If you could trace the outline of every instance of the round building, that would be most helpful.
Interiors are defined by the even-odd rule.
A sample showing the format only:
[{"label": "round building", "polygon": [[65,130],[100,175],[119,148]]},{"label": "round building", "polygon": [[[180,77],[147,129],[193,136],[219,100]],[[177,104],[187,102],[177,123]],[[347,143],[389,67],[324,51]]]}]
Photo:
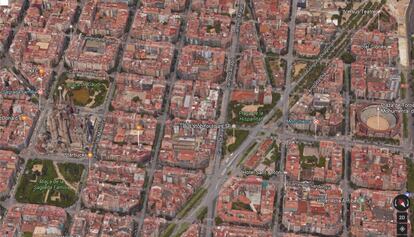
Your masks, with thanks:
[{"label": "round building", "polygon": [[374,105],[358,105],[355,109],[356,119],[355,123],[356,127],[356,134],[361,136],[365,136],[386,137],[392,138],[400,135],[401,127],[401,121],[400,114],[386,111],[382,110],[380,105]]}]

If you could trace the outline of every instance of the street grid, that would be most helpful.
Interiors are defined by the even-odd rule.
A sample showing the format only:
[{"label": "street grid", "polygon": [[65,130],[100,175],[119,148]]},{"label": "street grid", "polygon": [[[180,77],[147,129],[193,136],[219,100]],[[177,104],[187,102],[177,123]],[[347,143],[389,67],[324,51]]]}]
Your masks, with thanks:
[{"label": "street grid", "polygon": [[[289,110],[289,102],[296,89],[305,78],[308,73],[320,62],[326,62],[330,60],[325,57],[334,45],[325,48],[317,59],[312,60],[311,64],[297,80],[293,81],[292,68],[298,57],[294,55],[294,37],[297,8],[292,6],[290,15],[288,49],[286,55],[279,57],[286,60],[286,77],[285,88],[282,92],[282,96],[273,109],[255,126],[239,128],[249,131],[249,135],[233,153],[225,155],[222,149],[225,142],[225,129],[219,126],[215,153],[212,158],[212,170],[202,187],[207,189],[207,193],[196,206],[181,219],[176,219],[167,222],[178,224],[197,222],[197,215],[204,207],[208,208],[207,216],[201,224],[203,236],[210,237],[215,224],[215,203],[222,186],[230,177],[243,174],[241,168],[237,165],[245,153],[253,143],[264,138],[273,136],[281,142],[281,157],[277,176],[272,178],[277,187],[277,192],[272,233],[274,237],[282,235],[280,206],[283,201],[284,186],[287,178],[283,175],[286,155],[286,146],[292,141],[313,143],[321,140],[334,141],[343,147],[345,156],[344,163],[344,176],[340,183],[343,193],[343,199],[347,201],[352,190],[349,183],[350,149],[355,145],[378,145],[380,143],[355,140],[350,134],[349,121],[350,89],[347,85],[350,78],[349,74],[345,73],[344,92],[346,112],[345,121],[345,134],[336,137],[322,136],[314,136],[292,132],[287,129]],[[179,39],[176,45],[175,60],[171,74],[167,80],[168,88],[162,115],[158,117],[159,132],[156,136],[153,151],[153,155],[147,166],[147,175],[148,183],[144,191],[142,210],[133,216],[137,224],[134,236],[138,236],[143,226],[144,220],[149,214],[147,210],[148,194],[152,184],[154,173],[160,166],[158,159],[167,120],[169,119],[169,109],[174,83],[178,80],[177,75],[178,60],[181,54],[181,50],[185,45],[187,19],[191,11],[192,0],[190,0],[182,17]],[[226,124],[228,107],[238,68],[237,58],[240,54],[239,40],[240,34],[240,25],[244,21],[243,16],[245,8],[252,9],[252,0],[238,0],[237,9],[232,26],[233,38],[227,53],[226,77],[221,86],[223,92],[220,116],[217,120],[217,124]],[[40,154],[35,151],[34,146],[36,139],[43,128],[47,116],[53,108],[54,103],[52,95],[57,86],[57,80],[53,81],[48,98],[41,98],[41,111],[29,143],[21,152],[20,156],[26,161],[34,158],[51,160],[57,162],[70,162],[88,166],[98,161],[99,157],[96,152],[99,139],[99,128],[95,133],[94,140],[91,145],[95,157],[91,160],[71,158],[66,154]],[[122,61],[124,50],[130,39],[131,23],[120,41],[121,47],[118,63],[114,72],[109,75],[115,80],[111,82],[107,97],[103,105],[94,111],[84,111],[81,113],[92,114],[100,119],[99,124],[103,125],[115,92],[115,81],[121,70]],[[400,151],[408,157],[413,153],[413,141],[411,137],[400,145],[381,144],[382,147],[388,148],[393,151]],[[1,205],[7,208],[17,203],[14,197],[17,185],[15,185],[11,192],[10,198],[0,202]],[[62,58],[60,63],[52,69],[58,79],[66,70]],[[13,63],[7,52],[0,62],[0,67],[12,67]],[[80,197],[75,205],[66,209],[72,216],[81,209]],[[348,236],[346,219],[349,215],[347,208],[344,208],[343,218],[344,230],[341,236]],[[282,118],[268,124],[278,109],[283,112]],[[406,103],[413,103],[413,93],[408,89],[408,95],[404,101]],[[130,8],[130,14],[135,17],[139,4],[133,4]],[[341,42],[340,36],[344,33],[341,29],[332,42]],[[409,131],[412,135],[414,130],[411,116],[409,116]],[[351,38],[355,30],[345,32],[345,38]],[[81,10],[87,0],[82,0],[78,4]],[[22,20],[12,31],[17,32],[22,24]],[[296,7],[298,0],[292,0],[291,5]],[[20,174],[26,167],[22,167],[16,183],[19,183]],[[74,32],[77,32],[77,22],[74,22]],[[406,78],[410,81],[410,75],[406,73]],[[71,34],[65,34],[67,40]],[[255,20],[254,11],[252,11],[253,17]],[[345,67],[348,72],[349,65]],[[177,228],[173,233],[177,233]]]}]

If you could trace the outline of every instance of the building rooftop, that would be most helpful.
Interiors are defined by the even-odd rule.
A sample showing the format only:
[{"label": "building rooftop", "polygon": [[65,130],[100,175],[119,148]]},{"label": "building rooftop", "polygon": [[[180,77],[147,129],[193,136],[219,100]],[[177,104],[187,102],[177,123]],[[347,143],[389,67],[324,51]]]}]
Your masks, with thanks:
[{"label": "building rooftop", "polygon": [[193,12],[190,16],[187,25],[186,42],[190,44],[200,45],[204,45],[212,47],[218,47],[225,48],[229,46],[231,41],[231,33],[230,29],[231,23],[231,18],[227,16],[223,15],[215,14],[206,14],[203,12],[199,13]]},{"label": "building rooftop", "polygon": [[159,42],[139,41],[135,41],[137,42],[127,44],[123,57],[122,63],[122,67],[125,71],[138,74],[143,75],[158,77],[164,77],[168,76],[171,70],[172,62],[174,54],[174,47],[171,43],[167,42]]},{"label": "building rooftop", "polygon": [[0,150],[0,198],[8,196],[11,189],[15,182],[16,174],[18,169],[19,163],[19,157],[13,152],[12,151]]},{"label": "building rooftop", "polygon": [[282,54],[286,53],[287,49],[288,37],[288,25],[281,20],[266,20],[259,24],[259,32],[265,46],[266,52],[276,53],[278,54]]},{"label": "building rooftop", "polygon": [[254,21],[245,21],[241,24],[240,29],[240,40],[239,38],[240,45],[242,49],[251,49],[249,48],[257,49],[259,46],[258,42],[258,38]]},{"label": "building rooftop", "polygon": [[165,127],[165,131],[161,147],[159,158],[162,163],[173,166],[190,169],[199,169],[206,168],[209,164],[211,156],[215,151],[217,135],[217,130],[218,126],[212,121],[185,120],[176,118],[176,119],[167,121]]},{"label": "building rooftop", "polygon": [[195,0],[193,1],[192,2],[192,9],[193,11],[202,12],[200,11],[206,12],[217,13],[226,15],[229,14],[234,14],[236,5],[236,0]]},{"label": "building rooftop", "polygon": [[200,232],[201,226],[198,224],[193,224],[180,236],[183,237],[200,237],[201,233]]},{"label": "building rooftop", "polygon": [[80,35],[78,36],[74,35],[70,42],[64,58],[67,65],[71,68],[76,71],[100,71],[107,72],[114,68],[115,64],[115,60],[119,49],[119,42],[114,39],[105,39],[86,37]]},{"label": "building rooftop", "polygon": [[145,170],[137,167],[137,164],[105,161],[101,161],[94,164],[89,172],[88,178],[86,182],[86,186],[81,195],[82,203],[88,208],[98,209],[107,211],[123,213],[130,213],[132,209],[137,208],[140,202],[142,188],[143,188],[145,176]]},{"label": "building rooftop", "polygon": [[[302,131],[308,131],[314,133],[322,134],[331,136],[342,132],[342,125],[344,121],[344,99],[341,94],[334,92],[336,93],[324,94],[317,93],[313,94],[304,93],[290,110],[289,119],[290,120],[289,125],[293,128]],[[313,122],[317,120],[317,125]]]},{"label": "building rooftop", "polygon": [[32,30],[35,29],[40,32],[49,33],[54,32],[59,33],[66,31],[70,28],[71,23],[74,19],[76,11],[78,5],[76,0],[61,1],[59,0],[50,0],[46,1],[40,0],[34,0],[30,1],[30,5],[26,12],[26,15],[23,21],[24,28],[27,28]]},{"label": "building rooftop", "polygon": [[0,144],[1,147],[16,148],[24,144],[25,140],[29,137],[29,131],[34,126],[34,122],[37,118],[38,114],[38,105],[31,101],[32,95],[36,93],[36,92],[25,86],[21,80],[21,78],[13,72],[7,69],[0,69],[0,103],[1,101],[0,110],[0,135],[1,133]]},{"label": "building rooftop", "polygon": [[147,115],[141,115],[134,113],[129,113],[121,111],[113,111],[108,113],[105,118],[105,124],[102,131],[102,135],[98,145],[98,151],[104,160],[135,162],[141,163],[145,162],[151,158],[151,151],[154,143],[157,121],[154,117]]},{"label": "building rooftop", "polygon": [[144,220],[144,221],[140,234],[140,236],[145,237],[150,237],[159,236],[166,227],[167,226],[167,222],[166,220],[162,218],[152,217],[146,217]]},{"label": "building rooftop", "polygon": [[16,236],[20,233],[24,232],[28,232],[32,233],[36,230],[42,234],[46,234],[45,232],[46,228],[50,233],[54,233],[56,235],[63,235],[64,231],[64,227],[67,221],[67,214],[63,208],[52,206],[45,205],[27,204],[17,204],[12,206],[8,209],[7,213],[3,220],[0,230],[0,236],[4,236],[9,237]]},{"label": "building rooftop", "polygon": [[[343,157],[342,148],[334,142],[328,141],[320,141],[318,148],[313,148],[317,154],[310,155],[306,154],[300,155],[298,144],[293,143],[288,146],[285,169],[289,178],[298,181],[303,180],[333,183],[338,183],[342,177],[343,163]],[[305,150],[311,148],[304,145]]]},{"label": "building rooftop", "polygon": [[193,81],[187,80],[180,80],[175,82],[172,91],[170,110],[170,113],[174,116],[185,119],[188,118],[192,110],[191,106],[193,97],[192,98],[193,86]]},{"label": "building rooftop", "polygon": [[323,46],[328,43],[331,38],[336,30],[336,26],[333,24],[315,24],[308,22],[302,22],[304,23],[297,24],[295,28],[295,39],[294,48],[295,52],[301,56],[308,57],[315,57],[319,55]]},{"label": "building rooftop", "polygon": [[287,0],[255,0],[253,3],[253,9],[255,10],[255,14],[259,23],[263,22],[265,20],[284,20],[288,19],[290,11],[290,2]]},{"label": "building rooftop", "polygon": [[44,129],[39,134],[35,143],[36,150],[42,153],[69,152],[85,153],[85,147],[92,142],[93,132],[93,125],[97,118],[93,116],[82,115],[75,113],[76,109],[75,107],[67,104],[56,104],[54,108],[45,114],[46,118],[42,125]]},{"label": "building rooftop", "polygon": [[16,34],[14,38],[13,42],[10,47],[9,54],[16,64],[21,63],[30,63],[39,64],[47,66],[54,66],[58,63],[63,52],[64,36],[60,33],[44,33],[40,31],[29,31],[22,28]]},{"label": "building rooftop", "polygon": [[[29,83],[31,85],[37,89],[41,89],[48,91],[46,90],[52,79],[52,72],[53,68],[42,65],[38,65],[34,63],[21,63],[18,65],[16,65],[16,67],[19,71],[25,80],[26,79]],[[38,79],[41,78],[41,80]]]},{"label": "building rooftop", "polygon": [[267,139],[262,142],[260,142],[258,148],[252,154],[248,156],[246,160],[243,164],[243,168],[247,169],[248,170],[255,170],[260,164],[267,156],[274,146],[274,142],[271,138]]},{"label": "building rooftop", "polygon": [[180,80],[175,83],[173,89],[172,93],[170,109],[170,113],[176,117],[184,119],[191,118],[197,120],[213,120],[216,118],[218,103],[219,93],[218,84],[207,81],[194,81],[196,82]]},{"label": "building rooftop", "polygon": [[273,216],[274,202],[276,191],[276,185],[256,176],[249,176],[245,178],[238,178],[234,177],[229,179],[224,185],[220,191],[217,203],[216,210],[217,216],[227,223],[238,224],[246,224],[254,226],[268,226],[271,224]]},{"label": "building rooftop", "polygon": [[396,62],[399,55],[399,51],[398,38],[394,32],[383,33],[377,30],[371,31],[366,30],[368,29],[359,29],[354,35],[351,41],[351,51],[356,57],[358,59],[364,62],[373,64],[374,63],[386,63],[388,64]]},{"label": "building rooftop", "polygon": [[216,82],[222,79],[224,72],[225,58],[226,54],[223,49],[209,47],[207,46],[192,45],[188,45],[183,47],[177,70],[178,76],[183,79],[202,80],[210,80]]},{"label": "building rooftop", "polygon": [[342,191],[338,186],[330,184],[323,185],[324,188],[320,187],[313,187],[300,184],[296,186],[287,186],[283,199],[283,210],[282,225],[290,231],[312,233],[317,234],[337,236],[341,232],[343,227],[342,212]]},{"label": "building rooftop", "polygon": [[387,190],[400,190],[405,187],[407,178],[407,165],[404,157],[400,154],[396,154],[385,148],[369,146],[370,147],[362,146],[353,146],[351,153],[351,181],[356,185],[367,188]]},{"label": "building rooftop", "polygon": [[5,26],[15,26],[17,23],[22,10],[23,2],[22,0],[10,0],[7,6],[1,5],[3,6],[0,6],[1,11],[0,12],[0,24],[2,27]]},{"label": "building rooftop", "polygon": [[215,120],[217,117],[217,112],[219,105],[219,98],[220,94],[219,85],[215,83],[208,81],[194,81],[194,95],[192,99],[191,114],[191,118],[195,120]]},{"label": "building rooftop", "polygon": [[372,64],[371,62],[360,59],[355,62],[351,64],[351,78],[353,79],[351,82],[351,89],[355,94],[358,98],[362,98],[382,100],[393,100],[399,97],[401,81],[400,72],[398,68],[388,64],[376,63]]},{"label": "building rooftop", "polygon": [[179,12],[184,10],[186,6],[186,4],[188,0],[177,0],[173,1],[167,0],[142,0],[140,3],[145,7],[150,7],[164,9],[175,12]]},{"label": "building rooftop", "polygon": [[83,33],[90,36],[105,36],[119,38],[124,34],[125,29],[129,13],[128,5],[126,2],[122,2],[94,1],[89,1],[82,7],[82,12],[79,18],[78,29]]},{"label": "building rooftop", "polygon": [[128,112],[145,113],[155,115],[161,114],[162,102],[164,98],[166,86],[164,79],[157,78],[150,76],[145,76],[133,74],[125,73],[120,73],[116,78],[117,87],[117,91],[111,103],[115,110],[120,110]]},{"label": "building rooftop", "polygon": [[408,108],[399,107],[399,104],[394,104],[397,106],[388,108],[382,106],[382,104],[377,103],[370,103],[366,102],[355,103],[350,105],[350,125],[351,134],[358,137],[371,137],[393,139],[400,139],[402,135],[403,117],[402,111]]},{"label": "building rooftop", "polygon": [[106,236],[129,237],[133,234],[134,225],[133,218],[129,216],[120,216],[109,213],[102,214],[94,213],[88,210],[81,210],[81,211],[76,213],[76,214],[73,218],[71,226],[69,230],[69,234],[73,236],[87,236],[91,237]]},{"label": "building rooftop", "polygon": [[184,169],[171,167],[163,167],[163,170],[157,170],[154,174],[154,179],[149,193],[148,202],[148,207],[149,211],[159,216],[170,218],[174,218],[179,211],[202,184],[205,178],[205,176],[202,171],[189,171]]},{"label": "building rooftop", "polygon": [[12,27],[13,27],[17,24],[19,16],[21,15],[23,8],[22,8],[24,0],[12,0],[14,1],[9,1],[9,2],[8,6],[0,6],[0,54],[4,51],[7,41],[9,37],[12,32]]},{"label": "building rooftop", "polygon": [[150,8],[144,7],[139,9],[137,14],[135,15],[135,19],[131,29],[131,36],[136,39],[140,40],[157,41],[168,41],[173,43],[177,41],[179,33],[181,21],[180,15],[172,14],[169,11],[161,10],[157,8]]},{"label": "building rooftop", "polygon": [[240,87],[245,88],[249,88],[251,89],[259,87],[265,87],[268,83],[264,55],[260,52],[256,50],[251,49],[243,51],[241,57],[238,71],[236,80]]},{"label": "building rooftop", "polygon": [[314,86],[313,92],[320,93],[326,93],[324,94],[333,93],[339,93],[342,91],[344,84],[344,77],[345,65],[342,60],[338,58],[334,58],[326,68],[319,78],[318,77],[319,83],[315,83]]},{"label": "building rooftop", "polygon": [[[364,189],[359,189],[352,192],[350,203],[350,231],[353,236],[393,236],[389,233],[396,233],[396,209],[393,207],[392,200],[400,193],[391,191],[379,191]],[[408,228],[409,232],[411,229],[409,226]]]}]

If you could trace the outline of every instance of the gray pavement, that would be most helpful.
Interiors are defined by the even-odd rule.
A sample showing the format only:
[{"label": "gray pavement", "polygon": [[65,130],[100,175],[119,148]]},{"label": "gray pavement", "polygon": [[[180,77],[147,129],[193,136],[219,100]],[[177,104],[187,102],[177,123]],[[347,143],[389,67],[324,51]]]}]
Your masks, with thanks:
[{"label": "gray pavement", "polygon": [[[237,63],[236,60],[236,55],[239,51],[239,36],[240,26],[242,22],[243,14],[245,6],[244,1],[240,0],[238,2],[238,8],[237,10],[234,29],[232,43],[230,47],[230,51],[228,55],[228,61],[226,71],[226,88],[224,89],[220,116],[217,122],[220,124],[223,124],[227,122],[227,117],[228,105],[230,100],[231,90],[233,86],[236,74]],[[218,140],[216,146],[213,169],[213,173],[211,177],[211,181],[212,185],[208,188],[207,194],[200,206],[207,206],[208,210],[206,222],[206,227],[205,232],[207,237],[210,237],[212,233],[212,227],[214,224],[215,208],[214,208],[216,196],[220,189],[219,185],[224,181],[216,179],[220,173],[222,173],[220,166],[223,151],[222,150],[225,134],[225,129],[221,127],[218,131]],[[207,199],[208,203],[204,203]],[[189,220],[194,220],[194,218]]]},{"label": "gray pavement", "polygon": [[[218,132],[218,139],[214,156],[212,173],[208,175],[203,187],[207,189],[207,193],[196,207],[194,207],[183,219],[174,219],[171,223],[181,224],[186,223],[193,223],[197,221],[197,213],[204,207],[208,207],[208,211],[203,228],[206,237],[212,236],[212,230],[215,225],[214,221],[215,215],[215,202],[222,187],[229,177],[240,174],[241,170],[238,164],[247,150],[258,138],[262,132],[267,136],[277,134],[278,139],[282,141],[281,148],[281,157],[279,167],[280,172],[284,171],[284,162],[286,155],[286,145],[293,140],[308,142],[316,142],[322,140],[334,141],[343,146],[345,151],[344,177],[340,184],[343,191],[343,199],[347,201],[352,189],[349,185],[349,151],[353,145],[376,145],[380,143],[355,140],[350,136],[349,119],[349,111],[350,97],[347,85],[348,76],[345,80],[346,89],[344,94],[346,111],[345,134],[336,137],[320,136],[312,136],[294,133],[286,129],[289,112],[289,98],[306,75],[320,62],[327,62],[326,55],[335,43],[344,40],[338,36],[345,31],[340,31],[329,47],[325,48],[319,57],[312,61],[311,65],[297,81],[292,82],[292,65],[297,58],[293,52],[295,24],[297,11],[296,6],[298,0],[292,0],[292,10],[289,25],[289,38],[287,55],[280,57],[287,61],[285,89],[279,102],[256,126],[246,128],[250,133],[237,150],[223,159],[222,145],[225,141],[225,129],[220,128]],[[243,17],[244,9],[246,5],[244,0],[238,0],[238,6],[233,29],[232,43],[228,51],[226,70],[227,76],[223,86],[223,93],[220,117],[217,122],[224,125],[227,121],[227,112],[237,70],[237,59],[239,55],[239,32]],[[154,173],[159,165],[158,158],[166,123],[169,113],[169,109],[173,86],[177,79],[177,73],[178,59],[174,64],[172,72],[168,81],[169,89],[166,95],[166,103],[163,112],[158,121],[160,128],[159,133],[156,137],[154,155],[148,166],[147,173],[149,181],[145,191],[142,211],[136,214],[134,218],[138,225],[134,236],[139,236],[138,232],[142,229],[144,218],[149,215],[147,211],[148,194],[153,180]],[[27,149],[20,154],[25,161],[32,158],[46,159],[58,162],[68,162],[89,165],[89,161],[85,159],[72,157],[67,154],[40,154],[34,150],[34,144],[39,134],[43,129],[47,115],[53,109],[53,97],[49,96],[47,100],[41,100],[42,110]],[[286,180],[284,175],[280,175],[275,178],[277,189],[277,198],[272,233],[274,237],[280,236],[280,216],[279,209],[283,201],[283,191]],[[91,112],[93,114],[103,119],[108,112],[110,103],[115,93],[115,83],[111,83],[107,98],[103,106]],[[177,60],[180,56],[182,47],[185,45],[186,23],[190,12],[192,1],[190,0],[190,5],[183,14],[183,26],[180,33],[179,41],[176,46]],[[401,145],[382,144],[380,146],[408,154],[412,154],[413,139]],[[125,46],[130,40],[129,29],[121,40],[121,58],[112,77],[116,78],[121,70],[122,58]],[[16,184],[11,191],[11,197],[0,203],[7,208],[16,203],[14,196]],[[407,17],[410,29],[409,33],[414,33],[414,21],[410,20],[414,13],[414,4],[411,0],[411,7],[413,14]],[[271,120],[278,109],[284,111],[281,119],[264,126]],[[0,66],[12,66],[13,62],[7,54],[0,62]],[[62,61],[53,69],[58,76],[66,71]],[[81,209],[80,200],[74,206],[66,209],[72,215]],[[413,103],[413,94],[410,88],[407,94],[407,98],[404,102]],[[414,124],[410,115],[409,129],[411,135],[414,131]],[[349,213],[345,207],[342,218],[347,219]],[[354,31],[348,31],[343,38],[351,37]],[[345,220],[343,236],[348,236]],[[56,89],[57,81],[52,84],[51,93]],[[132,15],[136,14],[137,6],[132,9]],[[13,31],[17,31],[21,25],[20,23]],[[413,79],[406,73],[409,82]],[[86,0],[82,0],[80,6],[84,4]],[[96,156],[92,163],[98,161]]]},{"label": "gray pavement", "polygon": [[[145,190],[145,194],[143,204],[143,208],[139,219],[138,226],[135,236],[139,237],[139,233],[142,228],[146,215],[148,215],[147,211],[148,195],[153,180],[153,176],[157,167],[159,152],[160,150],[166,123],[168,119],[169,115],[170,99],[171,101],[173,86],[177,78],[177,73],[178,61],[176,60],[174,65],[173,72],[171,73],[169,90],[167,95],[166,104],[164,108],[162,116],[159,119],[160,128],[155,145],[154,157],[150,160],[149,168],[147,171],[148,184]],[[184,47],[185,43],[187,16],[190,14],[192,0],[190,0],[189,5],[184,14],[182,26],[179,38],[179,41],[176,45],[177,59],[180,57],[181,53],[181,49]]]}]

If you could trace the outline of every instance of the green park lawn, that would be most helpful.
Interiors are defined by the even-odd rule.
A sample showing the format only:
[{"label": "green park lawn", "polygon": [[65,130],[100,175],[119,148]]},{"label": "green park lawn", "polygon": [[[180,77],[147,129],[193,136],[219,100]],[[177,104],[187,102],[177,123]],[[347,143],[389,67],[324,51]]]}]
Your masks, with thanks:
[{"label": "green park lawn", "polygon": [[[45,204],[66,208],[74,204],[77,199],[76,191],[67,186],[63,180],[59,179],[52,161],[48,160],[43,160],[35,159],[33,160],[28,160],[26,167],[18,185],[15,197],[17,201],[22,203]],[[64,178],[65,176],[70,180],[80,180],[79,172],[71,174],[65,173]],[[32,168],[37,165],[41,165],[42,167],[41,171]],[[53,196],[60,197],[53,200]],[[64,165],[68,167],[73,165]]]},{"label": "green park lawn", "polygon": [[[65,95],[63,99],[68,99],[73,100],[73,102],[76,106],[89,107],[94,108],[103,104],[107,94],[109,85],[109,82],[105,81],[95,80],[90,80],[82,78],[78,78],[70,79],[67,75],[63,75],[59,80],[58,87],[61,86],[62,88],[62,96]],[[55,90],[55,100],[58,100],[60,96],[59,90]]]}]

